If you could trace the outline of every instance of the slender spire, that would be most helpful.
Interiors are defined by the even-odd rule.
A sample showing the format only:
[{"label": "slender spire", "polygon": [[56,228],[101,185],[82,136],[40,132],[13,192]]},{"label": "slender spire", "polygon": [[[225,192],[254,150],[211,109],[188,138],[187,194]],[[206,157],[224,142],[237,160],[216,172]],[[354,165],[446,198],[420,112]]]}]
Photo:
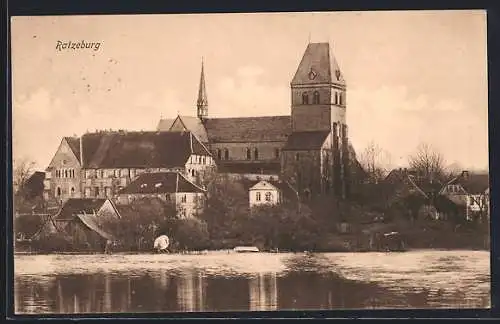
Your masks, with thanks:
[{"label": "slender spire", "polygon": [[199,89],[197,103],[197,113],[198,117],[202,119],[208,117],[208,104],[204,72],[204,60],[202,56],[201,74],[200,77]]}]

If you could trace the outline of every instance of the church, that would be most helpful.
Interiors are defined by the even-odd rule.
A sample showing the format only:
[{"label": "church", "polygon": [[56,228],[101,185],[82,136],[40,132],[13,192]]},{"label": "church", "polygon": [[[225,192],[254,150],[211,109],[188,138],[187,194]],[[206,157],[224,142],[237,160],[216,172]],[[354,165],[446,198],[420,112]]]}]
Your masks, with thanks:
[{"label": "church", "polygon": [[156,130],[136,132],[124,131],[104,131],[83,134],[79,137],[64,137],[46,171],[45,184],[45,197],[63,201],[69,198],[113,198],[143,173],[158,172],[180,172],[187,180],[197,183],[208,173],[216,172],[255,180],[276,179],[287,182],[303,197],[320,194],[332,194],[344,198],[348,197],[353,180],[352,175],[362,171],[349,140],[346,119],[346,83],[329,43],[309,43],[290,84],[291,98],[291,115],[227,118],[215,118],[210,116],[204,67],[202,61],[201,74],[195,116],[178,116],[172,119],[160,119]]},{"label": "church", "polygon": [[161,119],[156,129],[161,132],[191,131],[209,149],[216,162],[219,173],[237,174],[261,178],[270,177],[278,177],[292,184],[301,195],[331,192],[345,198],[349,192],[351,166],[359,171],[360,167],[348,138],[348,127],[346,121],[346,82],[329,43],[309,43],[306,49],[290,84],[291,98],[291,114],[284,116],[272,116],[229,118],[220,118],[210,117],[204,68],[202,64],[197,103],[197,116],[178,116],[173,119]]}]

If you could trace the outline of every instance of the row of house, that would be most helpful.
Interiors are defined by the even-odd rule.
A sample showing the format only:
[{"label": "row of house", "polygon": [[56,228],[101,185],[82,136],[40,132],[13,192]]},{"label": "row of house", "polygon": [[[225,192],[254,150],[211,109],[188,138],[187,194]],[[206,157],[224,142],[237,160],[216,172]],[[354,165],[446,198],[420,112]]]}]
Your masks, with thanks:
[{"label": "row of house", "polygon": [[468,220],[473,220],[477,218],[489,218],[490,212],[490,208],[489,177],[487,173],[472,173],[468,171],[464,171],[447,182],[443,183],[438,180],[432,180],[418,175],[416,171],[399,168],[391,171],[387,176],[381,185],[386,185],[387,190],[381,189],[383,195],[382,199],[388,206],[392,205],[409,197],[413,198],[415,202],[415,206],[419,208],[419,214],[425,214],[434,219],[447,219],[451,217],[456,217]]}]

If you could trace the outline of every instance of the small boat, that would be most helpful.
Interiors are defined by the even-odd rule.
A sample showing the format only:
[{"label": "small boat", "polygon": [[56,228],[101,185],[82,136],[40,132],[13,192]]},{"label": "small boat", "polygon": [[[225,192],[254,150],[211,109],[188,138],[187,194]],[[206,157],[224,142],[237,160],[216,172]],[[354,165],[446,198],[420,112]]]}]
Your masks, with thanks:
[{"label": "small boat", "polygon": [[260,252],[258,248],[254,246],[238,246],[233,249],[233,251],[239,253],[245,253]]}]

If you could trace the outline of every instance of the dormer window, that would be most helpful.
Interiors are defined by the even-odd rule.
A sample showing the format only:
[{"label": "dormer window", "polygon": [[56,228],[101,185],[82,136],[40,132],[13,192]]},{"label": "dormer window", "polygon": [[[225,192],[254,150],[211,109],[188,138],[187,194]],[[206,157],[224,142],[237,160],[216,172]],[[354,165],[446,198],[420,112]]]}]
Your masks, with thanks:
[{"label": "dormer window", "polygon": [[313,95],[313,104],[319,104],[320,102],[320,95],[318,91],[315,91]]},{"label": "dormer window", "polygon": [[305,91],[303,94],[302,92],[302,104],[306,105],[309,104],[308,95]]}]

